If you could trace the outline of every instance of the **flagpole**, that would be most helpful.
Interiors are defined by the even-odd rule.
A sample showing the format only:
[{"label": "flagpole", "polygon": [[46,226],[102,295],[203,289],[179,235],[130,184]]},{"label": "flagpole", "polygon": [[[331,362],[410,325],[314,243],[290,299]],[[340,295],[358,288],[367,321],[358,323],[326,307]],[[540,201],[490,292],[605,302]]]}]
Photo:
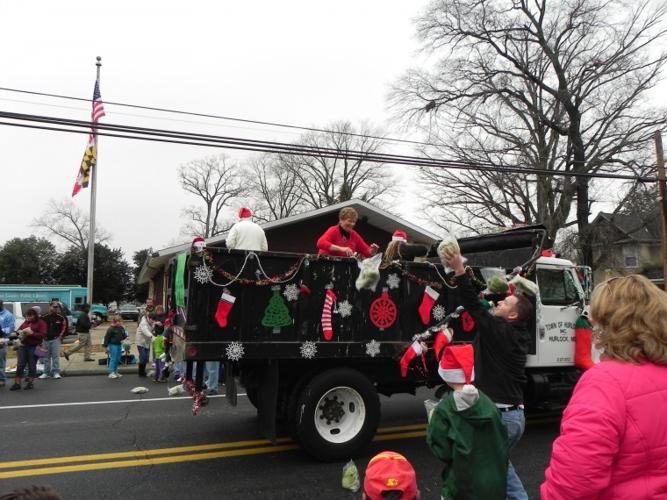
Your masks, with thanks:
[{"label": "flagpole", "polygon": [[[92,305],[93,301],[94,267],[94,253],[95,231],[96,200],[97,182],[97,168],[100,155],[96,155],[97,160],[95,164],[92,168],[90,185],[91,189],[90,204],[90,214],[89,218],[90,224],[89,229],[88,248],[87,271],[87,289],[88,303]],[[101,57],[97,55],[96,70],[96,77],[98,83],[100,79]],[[93,138],[95,150],[97,154],[98,141],[95,129]],[[94,124],[90,125],[94,128]]]}]

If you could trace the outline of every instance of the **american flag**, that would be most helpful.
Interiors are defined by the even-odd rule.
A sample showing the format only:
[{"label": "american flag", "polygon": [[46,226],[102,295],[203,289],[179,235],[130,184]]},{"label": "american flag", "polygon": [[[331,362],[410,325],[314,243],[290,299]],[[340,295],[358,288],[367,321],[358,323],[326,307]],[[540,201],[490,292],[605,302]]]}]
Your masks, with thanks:
[{"label": "american flag", "polygon": [[83,188],[88,187],[92,169],[96,164],[96,147],[94,142],[96,131],[95,125],[99,119],[105,116],[104,106],[101,98],[101,94],[99,86],[99,81],[96,80],[93,94],[91,120],[92,123],[87,145],[80,166],[72,193],[73,198]]},{"label": "american flag", "polygon": [[105,116],[104,106],[101,99],[101,95],[99,86],[99,82],[100,81],[96,80],[94,88],[92,106],[91,121],[93,124],[89,138],[89,143],[93,141],[96,129],[94,125],[99,119]]}]

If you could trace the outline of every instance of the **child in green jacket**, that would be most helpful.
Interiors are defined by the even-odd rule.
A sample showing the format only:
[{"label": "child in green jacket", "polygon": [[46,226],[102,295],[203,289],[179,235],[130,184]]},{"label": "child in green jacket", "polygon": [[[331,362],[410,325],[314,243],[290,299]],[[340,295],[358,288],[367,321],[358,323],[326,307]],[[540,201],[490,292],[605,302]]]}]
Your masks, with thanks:
[{"label": "child in green jacket", "polygon": [[430,418],[427,431],[427,443],[436,457],[445,463],[442,475],[443,483],[441,493],[442,498],[461,500],[467,499],[504,500],[506,496],[506,480],[508,460],[508,438],[498,409],[490,399],[470,384],[474,377],[474,350],[471,344],[447,346],[444,352],[438,370],[443,379],[453,390],[435,408]]},{"label": "child in green jacket", "polygon": [[154,333],[154,337],[152,342],[155,372],[155,382],[160,382],[167,381],[162,378],[163,371],[165,364],[165,344],[162,330],[156,329]]}]

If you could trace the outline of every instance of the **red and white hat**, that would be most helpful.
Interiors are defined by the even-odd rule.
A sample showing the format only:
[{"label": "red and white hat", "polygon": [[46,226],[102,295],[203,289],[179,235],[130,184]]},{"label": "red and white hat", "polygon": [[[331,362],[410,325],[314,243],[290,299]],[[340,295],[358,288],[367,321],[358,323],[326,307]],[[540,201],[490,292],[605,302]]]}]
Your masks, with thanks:
[{"label": "red and white hat", "polygon": [[418,491],[415,470],[408,460],[401,454],[391,451],[383,451],[372,458],[369,463],[366,469],[364,481],[364,493],[369,500],[380,500],[384,497],[383,492],[392,491],[400,491],[402,494],[401,498],[409,500],[414,500],[418,498]]},{"label": "red and white hat", "polygon": [[392,237],[392,241],[396,241],[407,242],[407,236],[406,232],[398,230],[393,233]]},{"label": "red and white hat", "polygon": [[192,247],[194,248],[196,252],[201,252],[206,246],[205,240],[202,236],[198,236],[193,239],[192,243]]},{"label": "red and white hat", "polygon": [[244,219],[251,218],[253,214],[252,215],[252,211],[249,208],[243,207],[239,209],[238,215],[239,219]]},{"label": "red and white hat", "polygon": [[456,345],[446,346],[438,368],[438,373],[445,382],[459,384],[470,384],[474,379],[474,350],[472,344],[464,344],[460,345]]}]

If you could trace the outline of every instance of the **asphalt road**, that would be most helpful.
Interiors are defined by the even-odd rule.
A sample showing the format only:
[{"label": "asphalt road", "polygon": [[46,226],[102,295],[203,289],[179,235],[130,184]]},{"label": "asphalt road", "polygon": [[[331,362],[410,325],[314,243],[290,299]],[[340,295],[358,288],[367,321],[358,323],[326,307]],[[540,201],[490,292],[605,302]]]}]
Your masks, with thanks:
[{"label": "asphalt road", "polygon": [[[273,447],[262,440],[257,430],[255,411],[245,397],[240,397],[236,409],[229,406],[223,397],[216,397],[195,417],[191,415],[191,399],[167,398],[167,385],[142,382],[133,374],[114,381],[102,376],[70,377],[59,380],[38,381],[34,391],[9,392],[8,387],[0,390],[0,419],[3,431],[0,441],[0,492],[36,484],[50,484],[65,499],[157,498],[161,500],[226,498],[235,499],[276,498],[331,499],[360,498],[340,487],[343,463],[327,464],[313,461],[286,438]],[[361,474],[371,456],[384,449],[392,449],[405,455],[415,466],[423,499],[439,499],[440,466],[426,446],[422,431],[425,419],[422,401],[432,395],[425,390],[416,397],[405,395],[382,399],[383,419],[377,441],[355,461]],[[542,419],[532,421],[513,456],[513,461],[532,498],[536,498],[550,452],[551,443],[558,433],[558,422]],[[151,391],[140,396],[131,393],[130,388],[145,384]]]}]

